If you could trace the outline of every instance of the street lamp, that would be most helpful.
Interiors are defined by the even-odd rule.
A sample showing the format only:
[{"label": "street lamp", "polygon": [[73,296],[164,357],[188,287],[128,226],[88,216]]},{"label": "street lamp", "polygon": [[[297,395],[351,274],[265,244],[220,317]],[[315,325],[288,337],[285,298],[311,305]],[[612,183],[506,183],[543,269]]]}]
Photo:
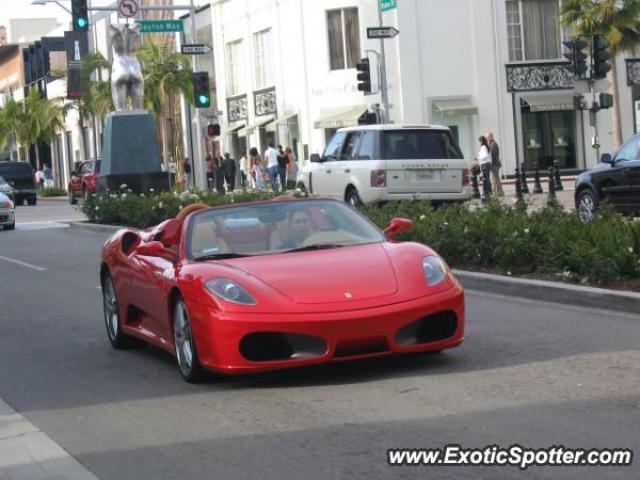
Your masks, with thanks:
[{"label": "street lamp", "polygon": [[70,14],[71,14],[71,10],[66,7],[57,0],[32,0],[31,5],[40,5],[42,6],[48,4],[56,4]]}]

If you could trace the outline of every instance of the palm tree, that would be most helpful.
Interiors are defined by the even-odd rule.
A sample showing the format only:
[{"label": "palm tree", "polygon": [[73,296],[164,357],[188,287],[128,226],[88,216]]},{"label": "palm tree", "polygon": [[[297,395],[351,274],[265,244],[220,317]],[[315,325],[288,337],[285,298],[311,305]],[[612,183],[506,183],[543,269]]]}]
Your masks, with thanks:
[{"label": "palm tree", "polygon": [[585,35],[602,34],[608,42],[612,57],[612,68],[608,75],[609,79],[612,84],[611,90],[614,100],[612,115],[612,126],[614,147],[618,148],[622,143],[622,134],[618,82],[618,74],[615,59],[618,54],[631,50],[640,40],[640,0],[563,0],[560,15],[563,25],[573,27],[575,35]]},{"label": "palm tree", "polygon": [[13,160],[13,156],[14,146],[18,154],[18,160],[20,156],[17,135],[17,126],[20,119],[22,107],[11,97],[9,97],[4,107],[0,111],[0,147],[5,148],[9,145],[11,159]]},{"label": "palm tree", "polygon": [[188,57],[179,53],[174,52],[164,44],[148,39],[137,54],[143,64],[143,71],[145,83],[145,106],[156,115],[163,156],[166,162],[168,152],[174,152],[178,167],[178,178],[182,175],[181,162],[177,161],[183,156],[181,152],[180,129],[174,127],[172,136],[167,132],[166,123],[167,117],[175,123],[176,104],[181,93],[189,100],[193,95],[192,71]]}]

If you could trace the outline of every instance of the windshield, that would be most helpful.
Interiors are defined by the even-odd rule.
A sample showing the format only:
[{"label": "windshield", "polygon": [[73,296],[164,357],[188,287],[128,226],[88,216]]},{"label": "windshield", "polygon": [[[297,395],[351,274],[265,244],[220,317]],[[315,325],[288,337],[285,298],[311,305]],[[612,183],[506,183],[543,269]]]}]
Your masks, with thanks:
[{"label": "windshield", "polygon": [[432,130],[422,129],[410,130],[405,129],[401,130],[394,130],[384,131],[383,136],[383,159],[388,160],[425,159],[463,159],[463,155],[459,148],[455,143],[449,131],[443,130]]},{"label": "windshield", "polygon": [[33,175],[33,171],[30,164],[25,162],[8,161],[10,162],[0,162],[0,173],[7,175]]},{"label": "windshield", "polygon": [[260,255],[284,253],[300,249],[308,250],[365,244],[384,241],[384,236],[369,220],[342,202],[327,200],[294,200],[290,201],[277,201],[204,211],[196,214],[190,223],[187,241],[187,257],[192,258],[229,258],[234,255]]}]

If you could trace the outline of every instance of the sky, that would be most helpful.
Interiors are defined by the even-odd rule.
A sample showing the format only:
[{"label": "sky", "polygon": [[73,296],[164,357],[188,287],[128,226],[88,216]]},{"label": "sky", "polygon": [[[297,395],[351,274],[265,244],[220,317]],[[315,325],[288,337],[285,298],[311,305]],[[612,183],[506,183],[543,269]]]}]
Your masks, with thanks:
[{"label": "sky", "polygon": [[[46,5],[31,5],[31,0],[0,0],[0,25],[8,26],[8,20],[12,18],[57,18],[61,24],[70,22],[70,15],[56,4]],[[110,5],[115,0],[93,0],[93,5],[98,6]],[[59,0],[61,4],[70,9],[70,2],[67,0]]]}]

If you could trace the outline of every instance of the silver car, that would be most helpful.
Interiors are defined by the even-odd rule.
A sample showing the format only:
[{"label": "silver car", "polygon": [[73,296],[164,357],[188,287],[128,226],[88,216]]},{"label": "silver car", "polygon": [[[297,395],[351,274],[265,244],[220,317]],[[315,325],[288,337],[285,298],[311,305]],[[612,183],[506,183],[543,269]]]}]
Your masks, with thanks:
[{"label": "silver car", "polygon": [[11,230],[15,229],[15,210],[13,201],[5,194],[0,192],[0,225],[6,230]]},{"label": "silver car", "polygon": [[13,188],[4,178],[5,177],[0,176],[0,193],[2,193],[6,195],[15,203],[15,194]]}]

